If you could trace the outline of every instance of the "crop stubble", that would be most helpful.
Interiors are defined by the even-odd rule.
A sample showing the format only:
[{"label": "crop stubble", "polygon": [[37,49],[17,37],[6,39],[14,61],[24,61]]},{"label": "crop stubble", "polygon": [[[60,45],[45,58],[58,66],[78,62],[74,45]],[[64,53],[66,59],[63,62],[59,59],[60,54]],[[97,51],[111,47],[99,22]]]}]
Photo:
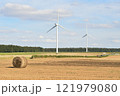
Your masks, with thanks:
[{"label": "crop stubble", "polygon": [[28,64],[27,68],[13,68],[12,65],[12,58],[0,58],[0,80],[120,80],[120,56],[109,56],[111,57],[101,58],[95,58],[97,59],[91,58],[46,58],[32,59],[28,59]]}]

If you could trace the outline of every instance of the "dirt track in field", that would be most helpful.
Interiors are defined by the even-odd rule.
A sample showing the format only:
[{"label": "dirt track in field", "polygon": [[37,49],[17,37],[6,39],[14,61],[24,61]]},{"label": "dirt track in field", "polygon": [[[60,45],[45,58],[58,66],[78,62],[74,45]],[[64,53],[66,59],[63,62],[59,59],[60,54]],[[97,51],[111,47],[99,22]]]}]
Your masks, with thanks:
[{"label": "dirt track in field", "polygon": [[28,64],[27,68],[13,68],[12,65],[12,58],[5,57],[0,58],[0,80],[120,80],[120,56],[109,56],[111,57],[101,58],[95,58],[97,59],[89,58],[46,58],[32,59],[28,59],[29,64]]}]

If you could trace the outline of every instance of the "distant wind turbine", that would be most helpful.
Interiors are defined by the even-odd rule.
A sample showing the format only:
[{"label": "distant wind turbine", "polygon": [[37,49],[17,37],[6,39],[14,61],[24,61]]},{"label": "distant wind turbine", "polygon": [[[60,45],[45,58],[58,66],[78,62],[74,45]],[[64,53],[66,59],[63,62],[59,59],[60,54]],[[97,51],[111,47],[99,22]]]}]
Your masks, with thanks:
[{"label": "distant wind turbine", "polygon": [[58,35],[59,27],[63,28],[61,29],[66,29],[64,27],[59,24],[59,11],[58,13],[57,19],[57,23],[55,23],[55,24],[52,28],[47,31],[47,33],[54,29],[55,27],[56,29],[56,54],[58,54],[58,42],[59,44],[58,39]]},{"label": "distant wind turbine", "polygon": [[82,38],[86,37],[86,52],[88,52],[88,34],[87,27],[87,23],[86,26],[86,33]]}]

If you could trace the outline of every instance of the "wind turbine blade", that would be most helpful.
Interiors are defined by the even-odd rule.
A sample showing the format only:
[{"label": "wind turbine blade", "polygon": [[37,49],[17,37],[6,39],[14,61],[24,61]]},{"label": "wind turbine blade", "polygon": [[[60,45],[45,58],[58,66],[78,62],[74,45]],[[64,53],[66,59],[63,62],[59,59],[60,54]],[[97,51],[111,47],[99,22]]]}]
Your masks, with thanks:
[{"label": "wind turbine blade", "polygon": [[59,12],[58,10],[57,22],[59,25]]},{"label": "wind turbine blade", "polygon": [[69,30],[58,24],[58,26],[65,30],[71,32]]},{"label": "wind turbine blade", "polygon": [[49,32],[56,27],[56,25],[54,26],[49,30],[48,29],[47,34]]},{"label": "wind turbine blade", "polygon": [[87,35],[86,33],[82,38],[86,37]]},{"label": "wind turbine blade", "polygon": [[66,30],[64,27],[58,24],[58,26],[65,30]]}]

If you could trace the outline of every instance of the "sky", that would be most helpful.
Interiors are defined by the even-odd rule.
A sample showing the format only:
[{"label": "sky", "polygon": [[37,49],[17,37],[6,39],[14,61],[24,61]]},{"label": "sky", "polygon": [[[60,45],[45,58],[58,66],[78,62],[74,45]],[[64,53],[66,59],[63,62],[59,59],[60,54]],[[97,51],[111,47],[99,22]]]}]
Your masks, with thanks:
[{"label": "sky", "polygon": [[46,48],[55,48],[56,46],[56,29],[54,29],[48,33],[46,32],[57,23],[57,15],[59,10],[60,19],[59,22],[60,25],[64,26],[65,29],[59,28],[59,48],[63,48],[74,47],[76,48],[81,47],[86,47],[86,37],[82,38],[86,33],[86,26],[87,24],[88,37],[88,41],[89,47],[111,48],[120,48],[120,1],[118,0],[0,0],[0,44],[10,45],[10,44],[14,45],[27,46],[34,46]]}]

